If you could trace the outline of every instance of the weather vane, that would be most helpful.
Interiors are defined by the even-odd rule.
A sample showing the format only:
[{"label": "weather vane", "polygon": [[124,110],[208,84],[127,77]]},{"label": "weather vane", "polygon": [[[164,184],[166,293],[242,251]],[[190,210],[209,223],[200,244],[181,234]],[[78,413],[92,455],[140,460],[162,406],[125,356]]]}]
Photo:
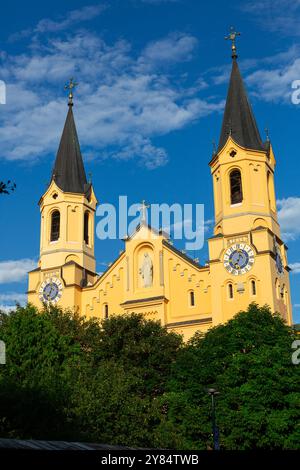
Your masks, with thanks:
[{"label": "weather vane", "polygon": [[230,29],[230,32],[228,36],[225,36],[226,41],[227,40],[231,40],[232,44],[231,48],[232,50],[232,58],[237,58],[236,45],[235,43],[236,37],[241,35],[241,33],[240,32],[236,32],[232,26]]},{"label": "weather vane", "polygon": [[72,106],[73,104],[73,89],[79,84],[75,82],[74,83],[73,78],[70,78],[68,83],[66,84],[64,88],[65,90],[69,90],[69,94],[68,97],[69,99],[68,104]]}]

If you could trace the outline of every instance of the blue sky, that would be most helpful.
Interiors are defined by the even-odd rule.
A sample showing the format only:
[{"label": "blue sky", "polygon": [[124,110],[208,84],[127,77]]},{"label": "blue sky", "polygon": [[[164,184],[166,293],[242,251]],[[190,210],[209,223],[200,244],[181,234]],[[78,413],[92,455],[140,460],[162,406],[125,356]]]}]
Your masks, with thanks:
[{"label": "blue sky", "polygon": [[[201,2],[197,0],[109,0],[97,3],[79,1],[17,2],[12,0],[1,5],[0,56],[0,77],[7,85],[7,105],[0,105],[0,179],[14,179],[18,189],[13,195],[1,197],[0,305],[12,305],[14,300],[23,301],[27,285],[26,271],[36,266],[39,250],[39,211],[37,203],[47,186],[67,111],[64,83],[73,75],[79,83],[76,93],[74,112],[87,172],[91,172],[95,189],[99,202],[117,203],[118,195],[128,195],[129,204],[145,199],[152,203],[205,203],[205,218],[208,222],[213,216],[212,186],[208,164],[212,153],[212,140],[218,141],[231,64],[229,43],[223,39],[232,24],[243,34],[238,40],[239,64],[246,82],[261,133],[268,127],[277,160],[276,177],[276,190],[283,237],[289,247],[289,263],[294,268],[291,278],[295,322],[300,320],[300,254],[299,133],[300,106],[291,103],[292,81],[300,78],[300,2],[291,0],[229,1]],[[96,241],[97,270],[103,271],[109,262],[116,258],[122,246],[122,241]],[[190,254],[205,262],[207,258],[207,246],[199,252]],[[210,235],[211,224],[207,223],[206,236]]]}]

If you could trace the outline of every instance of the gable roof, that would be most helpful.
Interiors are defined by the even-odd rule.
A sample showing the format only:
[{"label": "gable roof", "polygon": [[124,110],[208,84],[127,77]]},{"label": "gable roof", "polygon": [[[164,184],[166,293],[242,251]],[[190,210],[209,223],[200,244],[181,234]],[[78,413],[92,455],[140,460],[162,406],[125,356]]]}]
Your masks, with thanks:
[{"label": "gable roof", "polygon": [[161,236],[169,240],[170,236],[167,232],[162,229],[156,229],[146,222],[142,220],[137,225],[134,231],[129,235],[124,238],[124,241],[128,241],[134,238],[135,235],[144,227],[148,229],[148,230],[152,232],[157,236]]},{"label": "gable roof", "polygon": [[169,250],[173,252],[179,257],[193,265],[195,267],[199,269],[208,269],[208,266],[203,266],[201,265],[192,258],[187,255],[170,244],[167,240],[163,240],[162,242],[164,246],[166,246]]}]

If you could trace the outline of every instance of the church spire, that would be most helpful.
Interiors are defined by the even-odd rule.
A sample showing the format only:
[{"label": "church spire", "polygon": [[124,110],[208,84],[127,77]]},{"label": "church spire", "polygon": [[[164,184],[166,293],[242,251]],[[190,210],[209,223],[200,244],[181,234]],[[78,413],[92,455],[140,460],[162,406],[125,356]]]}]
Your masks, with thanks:
[{"label": "church spire", "polygon": [[238,144],[245,148],[256,150],[265,150],[264,145],[262,142],[256,122],[238,66],[237,59],[237,54],[235,42],[236,36],[240,35],[240,33],[235,32],[232,27],[229,37],[224,38],[232,41],[232,68],[225,108],[221,133],[218,148],[218,152],[223,148],[227,141],[229,136]]},{"label": "church spire", "polygon": [[56,158],[52,175],[52,179],[62,191],[67,192],[85,194],[88,190],[90,185],[87,182],[85,171],[78,138],[75,123],[72,109],[73,105],[73,89],[76,85],[71,78],[69,84],[64,88],[69,90],[68,111]]}]

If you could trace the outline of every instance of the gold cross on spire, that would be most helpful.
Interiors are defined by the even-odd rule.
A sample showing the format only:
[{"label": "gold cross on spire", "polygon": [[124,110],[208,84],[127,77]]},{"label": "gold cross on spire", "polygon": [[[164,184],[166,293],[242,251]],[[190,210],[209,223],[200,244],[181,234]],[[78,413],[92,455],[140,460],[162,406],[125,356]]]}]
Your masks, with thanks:
[{"label": "gold cross on spire", "polygon": [[236,32],[232,26],[230,29],[230,32],[228,36],[225,36],[226,41],[227,40],[231,40],[232,44],[231,48],[232,50],[232,58],[237,58],[236,44],[235,43],[236,37],[241,35],[241,33],[240,32]]},{"label": "gold cross on spire", "polygon": [[69,80],[69,82],[65,85],[64,89],[69,91],[68,99],[69,99],[68,103],[71,107],[73,104],[73,89],[79,84],[75,82],[74,83],[72,76]]}]

